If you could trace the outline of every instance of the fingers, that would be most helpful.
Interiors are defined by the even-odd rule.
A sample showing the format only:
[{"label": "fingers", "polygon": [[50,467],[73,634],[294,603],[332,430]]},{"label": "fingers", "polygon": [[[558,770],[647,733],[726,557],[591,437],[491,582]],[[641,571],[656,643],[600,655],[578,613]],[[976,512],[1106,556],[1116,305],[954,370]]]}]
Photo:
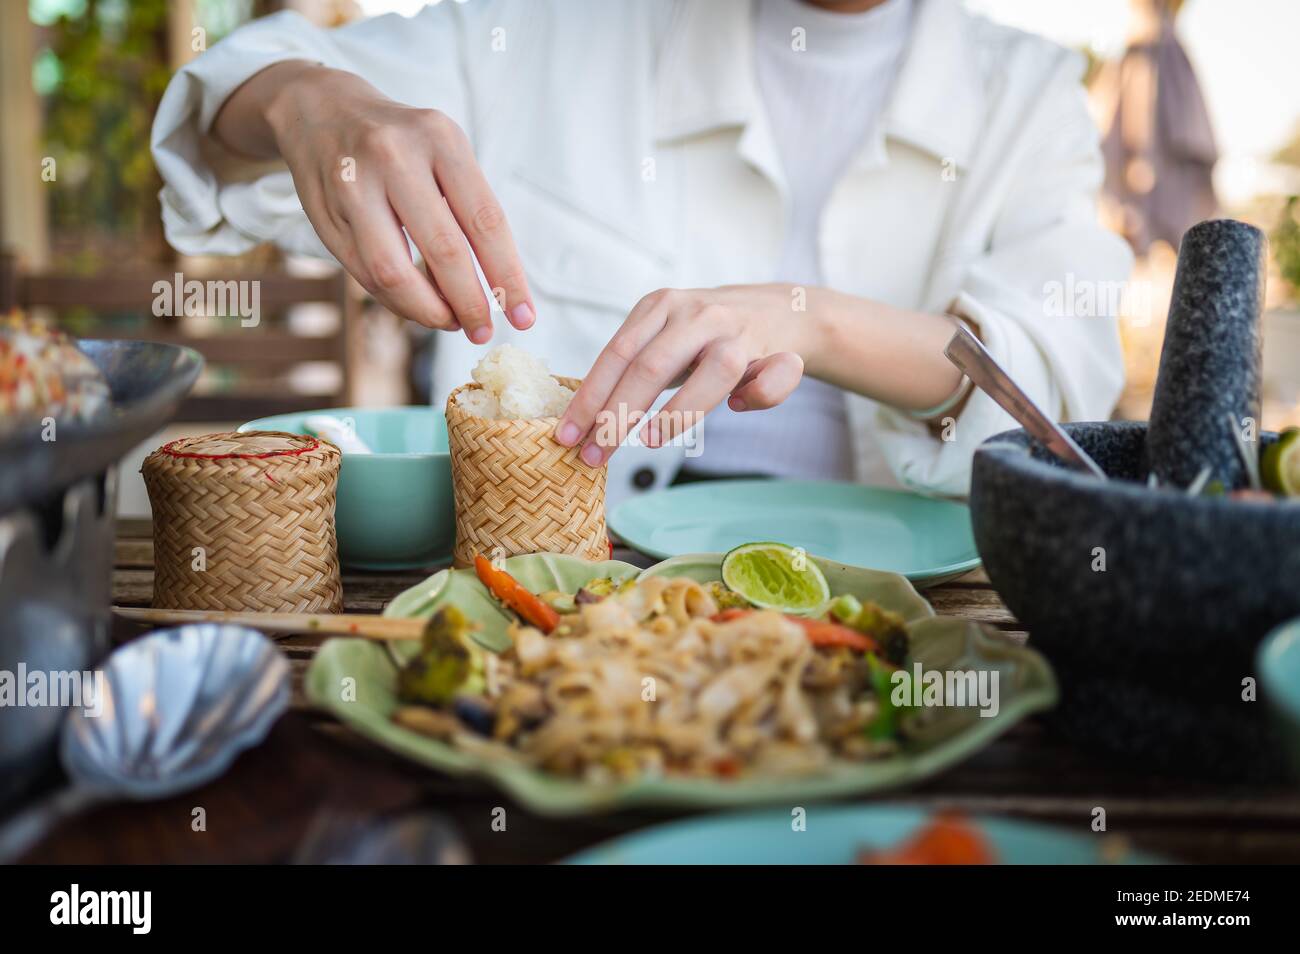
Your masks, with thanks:
[{"label": "fingers", "polygon": [[536,315],[521,261],[503,211],[476,161],[463,134],[458,130],[444,138],[448,148],[439,154],[435,164],[437,182],[464,234],[472,247],[489,285],[500,298],[500,305],[513,326],[520,330],[530,328]]},{"label": "fingers", "polygon": [[354,259],[354,266],[348,268],[362,285],[392,312],[431,328],[448,329],[454,326],[454,314],[412,260],[399,221],[380,192],[375,199],[361,200],[348,211],[344,223],[351,248],[349,257]]},{"label": "fingers", "polygon": [[727,397],[746,373],[747,360],[742,348],[730,341],[718,339],[705,348],[695,369],[672,399],[648,422],[641,436],[642,442],[649,447],[659,447],[690,429]]},{"label": "fingers", "polygon": [[[536,315],[526,278],[503,212],[477,164],[469,140],[452,119],[437,111],[402,107],[376,96],[359,115],[364,119],[325,128],[314,148],[305,147],[291,165],[304,206],[326,245],[377,300],[396,313],[430,327],[464,329],[469,340],[482,345],[492,338],[492,311],[478,271],[479,265],[512,324],[522,330],[533,325]],[[335,169],[334,146],[352,164],[350,177]],[[425,262],[423,271],[411,262],[407,234]]]},{"label": "fingers", "polygon": [[[445,303],[446,297],[438,286],[435,278],[428,268],[427,263],[424,266],[424,274],[429,281],[438,297]],[[463,330],[460,324],[453,314],[451,320],[451,324],[447,330],[456,331]]]},{"label": "fingers", "polygon": [[787,399],[801,380],[804,365],[800,356],[791,352],[778,352],[753,362],[738,385],[731,393],[728,403],[731,410],[739,412],[772,408]]},{"label": "fingers", "polygon": [[[694,335],[684,331],[675,335],[661,334],[646,346],[626,370],[603,408],[597,415],[597,423],[581,452],[582,460],[595,467],[605,463],[636,426],[659,395],[694,361],[705,341],[703,328]],[[743,371],[743,367],[737,370],[733,383]]]},{"label": "fingers", "polygon": [[450,309],[470,340],[477,344],[485,344],[492,337],[491,312],[474,264],[469,245],[431,173],[409,174],[388,186],[388,198],[422,256],[429,273]]},{"label": "fingers", "polygon": [[620,328],[603,349],[569,404],[556,429],[556,440],[564,446],[575,446],[587,436],[628,367],[663,328],[667,320],[668,308],[663,296],[652,294],[641,299]]}]

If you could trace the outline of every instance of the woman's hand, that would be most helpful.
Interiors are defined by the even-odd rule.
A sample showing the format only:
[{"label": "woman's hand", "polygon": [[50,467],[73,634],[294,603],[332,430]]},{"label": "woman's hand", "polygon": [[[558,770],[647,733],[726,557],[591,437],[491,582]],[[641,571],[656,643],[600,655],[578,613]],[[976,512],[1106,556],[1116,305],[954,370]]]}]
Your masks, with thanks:
[{"label": "woman's hand", "polygon": [[[466,135],[449,117],[435,110],[411,108],[388,99],[356,75],[295,60],[269,67],[238,88],[219,113],[213,130],[229,147],[251,155],[279,154],[287,162],[305,212],[326,247],[373,296],[393,312],[431,328],[464,329],[470,340],[481,345],[492,337],[490,309],[475,270],[471,247],[511,324],[522,330],[534,323],[535,310],[514,242],[501,208],[477,164]],[[423,256],[425,272],[412,263],[403,227]]]},{"label": "woman's hand", "polygon": [[593,467],[604,463],[663,391],[680,384],[680,390],[645,426],[640,438],[649,447],[661,446],[691,427],[725,399],[734,412],[769,408],[784,401],[798,384],[804,370],[804,354],[812,345],[815,324],[807,312],[795,310],[798,297],[790,286],[772,284],[697,290],[659,290],[642,299],[601,353],[556,428],[558,442],[570,447],[586,439],[581,458]]},{"label": "woman's hand", "polygon": [[[724,399],[733,411],[763,410],[781,403],[793,392],[805,370],[816,378],[898,408],[920,411],[945,405],[958,389],[962,376],[943,354],[957,324],[949,316],[909,311],[824,288],[771,284],[699,290],[660,290],[642,299],[601,353],[557,427],[555,439],[567,447],[583,442],[582,459],[593,467],[604,464],[665,388],[681,385],[679,392],[646,424],[639,437],[646,446],[660,446],[696,424]],[[956,404],[943,413],[959,414]]]}]

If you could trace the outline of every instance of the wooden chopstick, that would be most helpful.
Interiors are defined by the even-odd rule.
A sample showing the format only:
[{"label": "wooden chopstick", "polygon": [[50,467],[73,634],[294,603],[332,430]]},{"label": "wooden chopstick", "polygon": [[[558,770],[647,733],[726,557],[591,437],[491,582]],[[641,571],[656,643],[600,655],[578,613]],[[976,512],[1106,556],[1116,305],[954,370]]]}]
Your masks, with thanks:
[{"label": "wooden chopstick", "polygon": [[200,622],[227,623],[247,626],[267,632],[297,634],[323,633],[333,635],[348,635],[383,641],[421,639],[427,625],[426,620],[388,617],[366,614],[327,614],[260,612],[240,612],[114,607],[113,612],[122,618],[146,623],[179,624]]}]

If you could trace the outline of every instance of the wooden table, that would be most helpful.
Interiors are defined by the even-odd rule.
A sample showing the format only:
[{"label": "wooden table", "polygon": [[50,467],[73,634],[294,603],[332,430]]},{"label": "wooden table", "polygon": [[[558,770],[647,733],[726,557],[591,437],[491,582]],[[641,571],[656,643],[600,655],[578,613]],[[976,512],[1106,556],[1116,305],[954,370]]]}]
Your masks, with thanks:
[{"label": "wooden table", "polygon": [[[301,679],[322,638],[305,636],[280,640],[295,673],[293,706],[262,746],[242,756],[223,778],[199,791],[158,803],[110,806],[68,823],[27,857],[32,861],[91,862],[195,861],[256,862],[289,860],[314,819],[433,807],[456,825],[475,860],[482,862],[551,862],[612,836],[682,814],[639,811],[560,820],[538,817],[481,782],[453,779],[397,759],[309,707],[301,692]],[[1035,720],[1028,720],[965,762],[927,783],[885,797],[917,805],[1014,816],[1089,832],[1095,806],[1105,807],[1109,831],[1144,849],[1189,862],[1300,862],[1300,795],[1294,789],[1190,782],[1123,767],[1058,740]],[[939,613],[973,618],[1022,639],[1026,636],[980,572],[924,592]],[[119,528],[113,589],[116,604],[149,606],[152,583],[152,549],[147,521],[124,521]],[[398,592],[422,580],[426,572],[344,574],[346,610],[377,613]],[[492,829],[493,810],[506,808],[506,831]],[[207,830],[193,831],[194,809],[203,808]],[[624,550],[615,556],[644,564],[648,559]],[[114,637],[124,639],[139,631],[119,625]]]}]

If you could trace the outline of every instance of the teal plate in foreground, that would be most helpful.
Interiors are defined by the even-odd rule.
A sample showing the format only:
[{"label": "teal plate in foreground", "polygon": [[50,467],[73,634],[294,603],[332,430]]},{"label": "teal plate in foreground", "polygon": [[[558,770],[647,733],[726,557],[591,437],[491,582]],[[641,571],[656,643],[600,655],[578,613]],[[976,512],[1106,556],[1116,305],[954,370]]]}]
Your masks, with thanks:
[{"label": "teal plate in foreground", "polygon": [[[928,820],[929,812],[910,806],[882,804],[867,806],[831,806],[806,808],[806,830],[794,831],[790,809],[691,819],[648,828],[591,848],[566,860],[567,864],[593,865],[614,864],[831,865],[853,863],[857,851],[894,848]],[[990,844],[999,864],[1108,865],[1162,864],[1162,860],[1126,849],[1113,836],[1091,833],[1076,833],[1038,824],[997,817],[977,817],[972,820]]]},{"label": "teal plate in foreground", "polygon": [[[320,648],[307,672],[304,685],[307,697],[367,738],[411,760],[454,775],[476,775],[491,781],[535,812],[555,816],[642,806],[713,808],[779,803],[788,805],[897,788],[934,775],[978,751],[1027,715],[1054,705],[1058,695],[1052,672],[1041,655],[969,620],[938,617],[907,580],[898,575],[842,566],[816,558],[836,595],[848,593],[901,613],[908,622],[913,656],[926,669],[998,672],[999,697],[996,714],[983,718],[973,707],[929,709],[900,753],[870,762],[839,762],[822,775],[787,778],[708,779],[661,777],[611,784],[594,784],[542,772],[526,765],[473,755],[391,723],[391,715],[400,704],[395,695],[396,655],[413,651],[410,645],[387,646],[360,639],[331,639]],[[444,570],[397,596],[384,611],[387,616],[429,618],[442,604],[453,603],[483,627],[476,635],[485,647],[498,652],[508,646],[507,617],[470,570]],[[593,563],[571,556],[536,554],[509,558],[504,567],[531,591],[559,590],[574,592],[593,577],[636,575],[638,568],[616,561]],[[649,568],[643,572],[717,579],[721,554],[701,554]]]},{"label": "teal plate in foreground", "polygon": [[609,528],[630,547],[660,558],[699,552],[725,552],[740,544],[761,540],[776,540],[845,564],[894,572],[918,584],[931,585],[962,575],[980,565],[966,505],[904,491],[833,482],[778,480],[728,480],[699,482],[633,498],[616,507],[609,517]]}]

